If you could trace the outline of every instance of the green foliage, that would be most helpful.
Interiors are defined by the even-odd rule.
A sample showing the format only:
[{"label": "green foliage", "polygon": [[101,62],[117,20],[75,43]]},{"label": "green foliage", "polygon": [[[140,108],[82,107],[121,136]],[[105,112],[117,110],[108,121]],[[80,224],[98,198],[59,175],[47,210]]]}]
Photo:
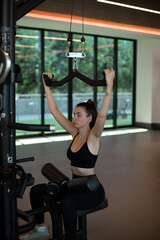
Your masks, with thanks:
[{"label": "green foliage", "polygon": [[[93,43],[94,39],[92,36],[85,36],[85,41],[86,39],[85,46],[85,51],[86,57],[84,58],[77,59],[78,69],[79,72],[88,77],[92,79],[94,79],[94,53],[93,49],[94,47]],[[93,92],[93,87],[90,86],[77,79],[74,79],[73,86],[73,92],[76,93],[88,93]],[[73,52],[82,52],[81,37],[83,37],[79,34],[74,34],[73,37]],[[79,40],[78,42],[74,40]]]},{"label": "green foliage", "polygon": [[[68,60],[65,56],[65,52],[67,51],[67,37],[68,37],[66,33],[60,33],[48,31],[46,31],[45,34],[45,71],[48,72],[52,72],[53,75],[54,73],[54,80],[60,80],[65,77],[68,73]],[[66,93],[67,91],[67,84],[63,86],[58,88],[52,89],[53,92],[59,92]]]},{"label": "green foliage", "polygon": [[[133,63],[134,57],[133,53],[134,47],[134,42],[131,40],[123,40],[117,39],[118,46],[117,57],[117,70],[114,65],[115,61],[115,42],[114,38],[104,37],[97,37],[97,51],[93,52],[95,48],[94,44],[95,38],[94,36],[85,35],[86,42],[85,43],[85,50],[86,58],[77,59],[78,69],[79,72],[94,80],[95,72],[97,68],[97,79],[102,79],[102,72],[104,68],[109,68],[113,67],[117,72],[117,87],[118,85],[117,93],[122,92],[132,92],[133,88]],[[17,28],[16,45],[16,63],[20,66],[23,77],[23,82],[16,85],[16,92],[20,94],[28,94],[41,93],[41,87],[42,83],[41,70],[42,63],[41,62],[41,31],[21,28]],[[69,58],[65,57],[68,48],[67,43],[68,34],[66,33],[51,31],[44,31],[44,68],[45,72],[50,72],[54,74],[54,80],[58,81],[68,75]],[[92,95],[95,89],[79,80],[74,77],[72,85],[72,92],[75,97],[73,103],[76,104],[76,99],[79,93],[81,98],[86,93]],[[73,40],[72,42],[73,52],[81,52],[82,50],[81,40],[82,34],[73,34]],[[55,93],[68,93],[68,83],[63,86],[50,89]],[[99,108],[102,98],[100,93],[104,93],[106,87],[97,87],[97,105]],[[132,121],[130,117],[130,120],[117,121],[117,125],[130,124]],[[111,128],[113,125],[113,119],[105,121]],[[113,112],[113,102],[110,107],[110,111]],[[66,110],[69,107],[67,102],[65,102]],[[118,98],[117,97],[113,92],[113,98]],[[55,129],[61,130],[59,126]],[[97,56],[96,63],[95,61],[95,56]],[[39,107],[42,102],[39,101]],[[36,120],[40,122],[40,119]]]},{"label": "green foliage", "polygon": [[[23,83],[17,85],[17,93],[39,93],[41,85],[41,40],[40,31],[20,28],[18,27],[16,41],[16,63],[20,65],[23,76]],[[65,56],[67,49],[67,40],[68,34],[64,33],[49,31],[45,31],[45,72],[53,72],[55,80],[60,80],[68,74],[68,60]],[[132,91],[133,79],[133,41],[127,40],[118,40],[118,54],[117,52],[118,60],[117,64],[118,66],[118,91],[122,92],[127,91],[127,92]],[[114,38],[98,37],[97,50],[97,79],[102,79],[102,72],[104,68],[114,67]],[[77,59],[78,71],[92,79],[94,79],[94,73],[95,69],[94,62],[94,36],[85,36],[86,41],[85,48],[86,58],[82,59]],[[93,87],[90,86],[74,78],[73,83],[73,93],[89,93],[93,92]],[[82,52],[81,40],[81,34],[73,34],[73,52]],[[67,84],[58,88],[52,89],[53,92],[57,92],[66,93],[68,85]],[[104,87],[98,87],[98,92],[104,92]]]},{"label": "green foliage", "polygon": [[16,44],[16,63],[20,66],[22,74],[23,74],[23,83],[17,85],[17,93],[36,93],[40,92],[40,84],[41,86],[40,77],[40,72],[41,74],[40,67],[41,66],[40,59],[40,31],[36,30],[22,29],[18,29],[17,31]]},{"label": "green foliage", "polygon": [[[98,72],[97,70],[98,79],[102,79],[102,71],[106,68],[114,68],[114,39],[110,38],[102,37],[98,37],[97,56],[97,61],[98,65],[97,66]],[[105,91],[105,87],[98,87],[98,92],[103,92]]]},{"label": "green foliage", "polygon": [[118,90],[122,92],[130,92],[132,91],[133,81],[133,41],[125,40],[118,40]]}]

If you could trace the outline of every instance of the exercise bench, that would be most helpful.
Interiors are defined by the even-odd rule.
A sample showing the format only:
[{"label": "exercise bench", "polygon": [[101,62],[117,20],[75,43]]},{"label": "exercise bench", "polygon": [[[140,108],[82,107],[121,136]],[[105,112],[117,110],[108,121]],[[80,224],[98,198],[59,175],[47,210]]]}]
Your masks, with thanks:
[{"label": "exercise bench", "polygon": [[78,240],[87,240],[87,215],[91,213],[93,213],[97,211],[99,211],[103,209],[107,208],[108,204],[108,200],[107,199],[103,199],[105,200],[97,207],[92,209],[84,210],[78,210],[77,212],[78,222],[77,239]]},{"label": "exercise bench", "polygon": [[[47,203],[48,207],[52,220],[52,225],[53,235],[52,240],[57,240],[61,239],[66,240],[66,238],[65,234],[63,234],[62,224],[61,211],[61,203],[57,204],[53,197],[55,189],[55,185],[57,185],[57,187],[62,188],[63,185],[67,185],[67,186],[70,190],[74,190],[79,184],[83,187],[86,188],[86,187],[93,191],[97,189],[99,185],[99,182],[96,177],[93,176],[79,179],[72,179],[71,181],[62,173],[54,166],[50,163],[48,163],[43,166],[42,170],[42,174],[49,180],[48,184]],[[77,234],[77,240],[87,240],[87,215],[106,208],[108,205],[108,200],[105,198],[103,202],[98,206],[94,208],[85,210],[77,210]],[[53,193],[52,190],[52,184],[53,186]]]}]

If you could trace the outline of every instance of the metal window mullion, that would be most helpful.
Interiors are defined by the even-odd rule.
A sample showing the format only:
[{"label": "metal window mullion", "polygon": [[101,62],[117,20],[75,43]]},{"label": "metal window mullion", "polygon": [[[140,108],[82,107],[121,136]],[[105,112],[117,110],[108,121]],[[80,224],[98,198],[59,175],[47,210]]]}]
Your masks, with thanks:
[{"label": "metal window mullion", "polygon": [[114,60],[115,76],[114,84],[113,93],[113,128],[116,128],[117,126],[117,99],[118,101],[117,96],[118,80],[118,40],[116,39],[114,39]]},{"label": "metal window mullion", "polygon": [[[68,118],[71,122],[72,120],[72,114],[73,108],[72,110],[73,106],[73,95],[72,97],[73,90],[73,86],[72,81],[69,81],[68,84]],[[72,71],[72,58],[68,58],[68,69],[69,75]],[[70,49],[71,53],[73,50],[73,46],[71,43]],[[71,32],[69,35],[71,38],[72,41],[73,36]]]},{"label": "metal window mullion", "polygon": [[[93,68],[94,76],[94,80],[97,80],[97,36],[95,36],[94,39],[94,62],[93,67],[94,69]],[[96,85],[93,89],[93,98],[96,105],[97,107],[97,89]]]},{"label": "metal window mullion", "polygon": [[[44,125],[44,115],[45,111],[44,98],[44,90],[43,83],[41,80],[41,125]],[[44,56],[44,30],[41,30],[41,75],[42,77],[42,73],[44,72],[44,59],[45,61]],[[41,132],[42,134],[44,133],[42,132]]]},{"label": "metal window mullion", "polygon": [[132,42],[134,43],[133,52],[133,79],[132,92],[133,96],[132,105],[132,125],[135,125],[135,118],[136,102],[136,60],[137,46],[136,41]]}]

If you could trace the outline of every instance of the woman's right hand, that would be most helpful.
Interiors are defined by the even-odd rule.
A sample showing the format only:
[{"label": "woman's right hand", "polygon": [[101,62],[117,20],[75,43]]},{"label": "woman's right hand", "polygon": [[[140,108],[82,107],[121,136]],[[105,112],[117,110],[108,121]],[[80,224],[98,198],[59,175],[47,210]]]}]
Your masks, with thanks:
[{"label": "woman's right hand", "polygon": [[[53,76],[51,72],[45,72],[42,74],[43,84],[44,84],[44,87],[47,87],[51,85],[49,84],[49,79],[52,79],[53,78]],[[46,79],[46,81],[44,80],[44,75],[47,75],[49,79]],[[46,81],[48,81],[46,82]],[[47,83],[48,82],[48,84]]]}]

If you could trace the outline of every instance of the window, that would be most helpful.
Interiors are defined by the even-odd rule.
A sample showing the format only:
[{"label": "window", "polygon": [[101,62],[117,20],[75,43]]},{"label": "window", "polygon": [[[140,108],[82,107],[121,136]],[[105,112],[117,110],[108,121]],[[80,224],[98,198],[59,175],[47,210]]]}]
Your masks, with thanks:
[{"label": "window", "polygon": [[[16,63],[20,66],[23,77],[23,82],[16,84],[16,121],[18,122],[30,124],[41,124],[41,95],[40,91],[41,81],[40,82],[41,76],[41,44],[40,31],[20,28],[18,28],[16,38]],[[17,135],[31,134],[31,132],[17,130]]]},{"label": "window", "polygon": [[[65,56],[68,46],[67,40],[69,33],[54,31],[50,31],[22,28],[18,28],[16,38],[16,63],[21,67],[21,71],[23,75],[23,82],[16,85],[16,122],[35,124],[56,124],[56,133],[65,131],[55,120],[49,111],[45,95],[42,86],[42,79],[41,75],[43,71],[54,73],[54,80],[59,81],[68,75],[73,69],[74,59],[70,59]],[[116,77],[109,110],[105,124],[105,128],[112,128],[128,126],[133,126],[134,122],[134,98],[135,54],[135,41],[101,36],[85,35],[85,50],[86,58],[76,59],[79,72],[93,80],[103,79],[102,72],[104,68],[114,68],[116,72]],[[66,117],[72,120],[72,113],[77,103],[91,99],[96,102],[98,111],[100,108],[106,87],[91,87],[75,77],[72,82],[60,87],[51,88],[52,93],[59,109]],[[81,34],[72,34],[72,52],[82,52],[81,38]],[[16,135],[34,134],[32,132],[28,132],[17,130]]]},{"label": "window", "polygon": [[[102,79],[102,73],[103,69],[107,68],[111,68],[111,67],[115,69],[114,64],[114,39],[110,38],[102,37],[98,37],[97,54],[97,60],[98,64],[97,65],[97,73],[98,79]],[[113,92],[112,95],[111,102],[110,106],[105,124],[105,127],[113,127]],[[98,111],[101,105],[106,87],[98,87],[97,102]]]},{"label": "window", "polygon": [[132,125],[132,118],[133,110],[132,112],[133,106],[132,108],[133,102],[133,73],[134,71],[133,66],[134,52],[133,41],[125,40],[118,40],[118,63],[117,70],[118,68],[117,91],[117,127],[120,126]]},{"label": "window", "polygon": [[[86,43],[85,44],[85,51],[86,57],[77,59],[77,61],[78,71],[84,75],[90,78],[90,79],[94,79],[94,38],[91,36],[85,36]],[[80,80],[76,78],[74,78],[73,81],[73,98],[72,96],[73,102],[73,109],[75,108],[76,104],[81,102],[86,101],[89,99],[92,99],[93,101],[93,87],[90,86]],[[76,34],[74,34],[73,37],[73,52],[82,52],[81,41],[81,37],[83,36]]]},{"label": "window", "polygon": [[[65,56],[65,55],[67,48],[67,39],[68,35],[65,33],[46,31],[45,32],[45,72],[50,72],[55,75],[54,76],[54,80],[60,80],[64,78],[64,77],[68,75],[68,60]],[[54,96],[57,105],[60,111],[68,118],[68,84],[66,84],[60,87],[52,88],[51,89],[51,90]],[[58,124],[50,113],[48,107],[46,97],[45,100],[45,124],[56,124],[56,132],[60,132],[63,131],[62,127]]]}]

